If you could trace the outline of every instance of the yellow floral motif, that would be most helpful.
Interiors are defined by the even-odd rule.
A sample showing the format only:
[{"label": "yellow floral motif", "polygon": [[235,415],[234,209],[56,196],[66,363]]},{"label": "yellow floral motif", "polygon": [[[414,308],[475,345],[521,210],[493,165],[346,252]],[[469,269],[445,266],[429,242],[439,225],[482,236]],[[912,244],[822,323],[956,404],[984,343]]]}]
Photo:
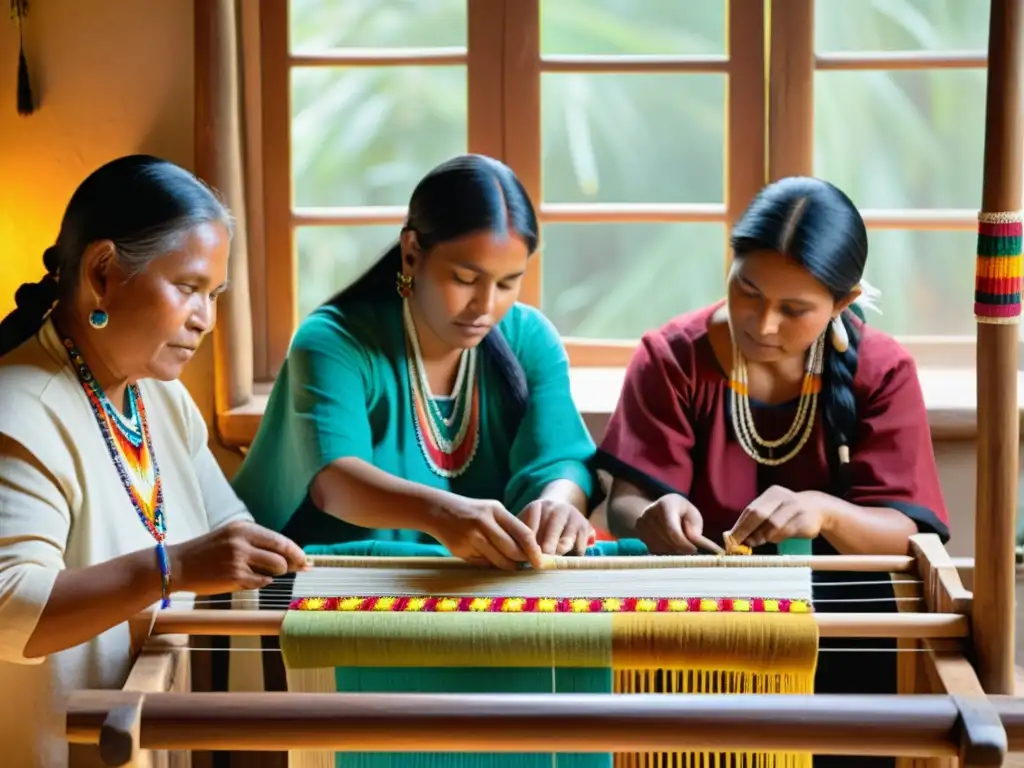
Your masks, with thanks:
[{"label": "yellow floral motif", "polygon": [[813,609],[809,601],[766,598],[741,598],[722,600],[711,598],[593,598],[457,597],[402,597],[387,595],[383,596],[306,597],[294,600],[291,609],[308,611],[441,612],[490,612],[496,610],[509,613],[535,612],[548,613],[567,611],[572,613],[675,612],[749,612],[760,610],[770,613],[810,613]]}]

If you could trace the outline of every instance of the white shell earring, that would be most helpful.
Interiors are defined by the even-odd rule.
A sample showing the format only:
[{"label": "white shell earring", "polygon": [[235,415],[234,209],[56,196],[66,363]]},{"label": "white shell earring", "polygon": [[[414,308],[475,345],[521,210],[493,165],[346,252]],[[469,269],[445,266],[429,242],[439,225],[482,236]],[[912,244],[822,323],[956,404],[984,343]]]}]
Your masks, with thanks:
[{"label": "white shell earring", "polygon": [[841,354],[846,352],[849,348],[849,338],[847,330],[840,315],[834,318],[831,322],[831,326],[832,344],[835,351]]}]

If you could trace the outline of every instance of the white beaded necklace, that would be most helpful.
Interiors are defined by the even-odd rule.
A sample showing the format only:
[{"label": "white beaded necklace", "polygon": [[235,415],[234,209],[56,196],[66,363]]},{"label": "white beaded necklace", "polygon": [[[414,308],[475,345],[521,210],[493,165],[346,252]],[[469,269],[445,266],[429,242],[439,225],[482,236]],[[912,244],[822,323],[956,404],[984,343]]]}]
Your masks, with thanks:
[{"label": "white beaded necklace", "polygon": [[[818,397],[821,390],[821,376],[823,368],[825,335],[823,332],[810,348],[805,365],[805,372],[796,414],[793,422],[786,434],[775,440],[766,440],[757,433],[749,400],[749,395],[746,362],[737,344],[733,343],[733,365],[729,383],[730,389],[731,420],[739,443],[748,456],[760,464],[767,466],[778,466],[788,462],[800,452],[809,440],[814,428]],[[790,451],[781,457],[772,456],[773,451],[790,443],[795,439],[796,443]],[[757,448],[767,449],[769,455],[764,457]]]}]

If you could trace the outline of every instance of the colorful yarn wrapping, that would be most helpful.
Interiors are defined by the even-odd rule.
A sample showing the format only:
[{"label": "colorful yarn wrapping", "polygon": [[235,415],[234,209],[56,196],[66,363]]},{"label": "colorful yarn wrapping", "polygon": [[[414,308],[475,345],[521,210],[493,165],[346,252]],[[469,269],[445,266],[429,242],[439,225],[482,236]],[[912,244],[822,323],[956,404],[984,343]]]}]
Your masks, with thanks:
[{"label": "colorful yarn wrapping", "polygon": [[1024,231],[1024,213],[1019,211],[1010,213],[979,213],[975,298],[974,310],[977,322],[993,324],[1014,324],[1018,322],[1021,312],[1022,278],[1022,235]]},{"label": "colorful yarn wrapping", "polygon": [[613,598],[493,597],[469,596],[345,596],[339,597],[304,597],[293,600],[288,608],[297,611],[443,613],[678,613],[686,612],[725,613],[811,613],[811,606],[807,601],[756,597],[745,599],[721,598],[645,598],[639,597]]}]

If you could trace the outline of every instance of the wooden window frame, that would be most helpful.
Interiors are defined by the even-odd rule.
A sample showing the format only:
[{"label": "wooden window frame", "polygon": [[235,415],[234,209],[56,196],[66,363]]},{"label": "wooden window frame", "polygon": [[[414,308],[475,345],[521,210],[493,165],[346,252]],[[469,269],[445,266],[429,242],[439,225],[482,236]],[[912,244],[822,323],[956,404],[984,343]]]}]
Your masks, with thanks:
[{"label": "wooden window frame", "polygon": [[501,102],[504,0],[468,0],[467,47],[457,48],[346,50],[316,54],[290,53],[288,0],[261,0],[259,54],[262,67],[262,169],[266,254],[271,254],[254,274],[264,277],[265,287],[254,302],[253,323],[255,376],[258,382],[272,382],[287,353],[290,340],[298,323],[297,300],[296,228],[303,226],[402,224],[405,213],[404,207],[296,207],[293,203],[290,130],[291,109],[290,84],[292,67],[466,66],[467,78],[467,135],[469,151],[502,157]]},{"label": "wooden window frame", "polygon": [[[216,415],[221,443],[239,448],[248,445],[255,433],[268,394],[298,322],[295,229],[300,226],[402,224],[404,206],[293,208],[290,133],[290,66],[464,65],[467,69],[467,149],[501,159],[514,169],[537,206],[541,225],[552,223],[644,223],[717,222],[730,226],[765,182],[786,175],[813,173],[813,87],[815,70],[913,70],[986,66],[985,52],[815,53],[813,0],[725,0],[727,17],[726,54],[715,56],[613,56],[541,55],[540,0],[467,0],[467,46],[463,49],[352,50],[316,55],[289,53],[288,0],[263,0],[242,6],[246,171],[251,192],[247,205],[250,220],[264,222],[250,234],[252,384],[250,400]],[[573,204],[544,202],[542,186],[541,77],[545,73],[718,73],[727,75],[724,202],[708,204]],[[974,210],[864,210],[869,229],[975,230]],[[900,338],[921,367],[973,367],[975,356],[974,336]],[[623,368],[631,359],[637,340],[564,339],[573,368]],[[541,306],[542,251],[530,261],[520,300]],[[222,333],[228,344],[249,336],[227,328]],[[723,242],[723,273],[729,266],[728,246]],[[228,379],[237,372],[217,372]]]},{"label": "wooden window frame", "polygon": [[[540,0],[468,0],[467,48],[381,51],[344,51],[318,55],[290,54],[288,47],[288,0],[263,0],[260,17],[263,214],[267,258],[251,272],[264,280],[253,296],[254,371],[257,382],[273,382],[297,323],[295,229],[302,226],[401,224],[406,213],[403,206],[373,207],[297,208],[292,203],[290,131],[289,88],[291,66],[466,65],[468,82],[468,150],[501,158],[515,171],[538,208],[541,227],[548,223],[720,223],[728,227],[765,182],[765,102],[764,7],[760,0],[726,0],[727,26],[726,56],[588,56],[542,55],[540,49]],[[541,76],[547,72],[582,73],[715,73],[727,75],[725,201],[717,204],[571,204],[542,202]],[[619,366],[628,361],[637,342],[565,339],[573,366]],[[543,252],[532,258],[522,288],[521,301],[540,307]]]},{"label": "wooden window frame", "polygon": [[[815,42],[815,0],[771,0],[768,82],[768,163],[769,181],[792,175],[813,175],[814,123],[814,80],[816,71],[924,71],[940,69],[987,69],[987,51],[922,51],[817,53]],[[868,230],[977,231],[976,209],[861,209]],[[975,335],[918,335],[898,337],[920,367],[953,368],[971,368],[975,366],[976,348]],[[964,254],[964,258],[973,260],[972,254]]]}]

